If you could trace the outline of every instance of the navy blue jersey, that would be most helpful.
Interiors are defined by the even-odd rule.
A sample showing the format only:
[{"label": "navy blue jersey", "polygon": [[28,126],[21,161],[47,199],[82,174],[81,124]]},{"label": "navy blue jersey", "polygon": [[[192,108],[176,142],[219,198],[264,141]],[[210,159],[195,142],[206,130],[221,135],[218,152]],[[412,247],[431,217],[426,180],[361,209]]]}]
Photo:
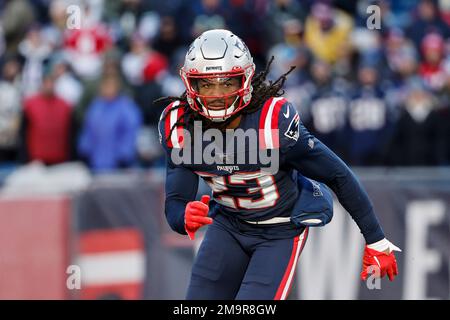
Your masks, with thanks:
[{"label": "navy blue jersey", "polygon": [[383,152],[386,143],[389,139],[392,125],[392,118],[384,98],[384,94],[382,88],[372,87],[360,87],[353,96],[349,106],[347,136],[349,159],[353,165],[374,165],[381,164],[383,160]]},{"label": "navy blue jersey", "polygon": [[309,94],[306,100],[303,114],[305,118],[303,122],[311,130],[313,134],[335,152],[341,156],[345,155],[347,144],[345,133],[345,129],[348,110],[349,91],[345,82],[333,81],[326,84],[320,85],[316,83],[312,82],[305,86]]},{"label": "navy blue jersey", "polygon": [[[277,149],[282,152],[287,152],[295,143],[298,137],[298,131],[299,117],[294,108],[283,98],[275,98],[267,101],[261,109],[251,114],[244,116],[236,130],[258,129],[248,132],[253,134],[253,141],[246,139],[243,147],[236,144],[235,148],[227,150],[226,132],[221,133],[225,145],[217,151],[222,158],[210,164],[206,163],[204,157],[198,157],[200,163],[193,163],[195,156],[193,149],[186,158],[191,163],[181,163],[181,167],[190,171],[203,178],[213,191],[213,198],[219,205],[218,209],[223,213],[235,216],[244,220],[256,221],[269,219],[276,216],[290,216],[289,210],[294,204],[298,195],[297,183],[293,174],[293,167],[280,168],[275,174],[266,173],[262,168],[268,167],[258,155],[258,150],[267,150],[266,152]],[[187,141],[182,146],[174,139],[186,139],[180,129],[172,132],[172,140],[168,139],[167,130],[183,113],[183,109],[174,109],[165,121],[164,126],[160,125],[162,142],[168,152],[170,167],[174,167],[172,156],[172,148],[182,148],[186,149]],[[202,141],[202,152],[211,144],[207,141]],[[244,161],[239,161],[240,153]],[[256,145],[251,143],[257,141]]]},{"label": "navy blue jersey", "polygon": [[[336,194],[339,200],[350,213],[360,228],[368,243],[383,239],[384,235],[373,210],[367,195],[348,167],[330,150],[308,132],[302,124],[295,108],[283,97],[268,99],[260,109],[250,114],[242,115],[239,125],[234,132],[238,130],[255,134],[257,139],[248,139],[241,145],[232,142],[224,131],[205,142],[197,133],[208,133],[204,129],[200,130],[194,126],[187,131],[181,124],[176,127],[173,125],[187,120],[185,111],[188,106],[180,107],[178,101],[171,104],[163,112],[159,125],[160,140],[167,153],[166,197],[165,210],[169,224],[175,231],[184,234],[184,211],[186,203],[195,199],[199,177],[203,178],[212,188],[217,212],[247,221],[259,221],[277,217],[290,217],[299,192],[296,179],[297,171],[310,178],[326,183]],[[269,169],[273,163],[267,164],[268,155],[279,159],[275,171]],[[205,160],[205,154],[214,156],[214,161]]]}]

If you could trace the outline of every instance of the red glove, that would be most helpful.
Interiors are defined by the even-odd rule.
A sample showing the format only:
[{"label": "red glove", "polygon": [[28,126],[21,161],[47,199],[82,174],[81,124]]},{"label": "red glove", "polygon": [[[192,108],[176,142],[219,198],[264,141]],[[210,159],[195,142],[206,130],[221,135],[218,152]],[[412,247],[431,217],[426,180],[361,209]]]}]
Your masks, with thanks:
[{"label": "red glove", "polygon": [[383,252],[378,251],[370,248],[366,245],[364,252],[363,261],[362,271],[360,276],[362,280],[366,280],[368,276],[368,267],[373,266],[378,267],[380,271],[380,277],[383,278],[387,274],[390,281],[394,281],[394,277],[398,275],[398,271],[397,264],[393,251],[390,251],[390,254]]},{"label": "red glove", "polygon": [[186,206],[185,213],[185,228],[187,232],[190,239],[193,240],[195,239],[195,232],[201,227],[205,225],[211,224],[213,221],[211,217],[207,217],[209,209],[208,203],[209,205],[210,195],[203,195],[200,201],[193,201],[189,202]]}]

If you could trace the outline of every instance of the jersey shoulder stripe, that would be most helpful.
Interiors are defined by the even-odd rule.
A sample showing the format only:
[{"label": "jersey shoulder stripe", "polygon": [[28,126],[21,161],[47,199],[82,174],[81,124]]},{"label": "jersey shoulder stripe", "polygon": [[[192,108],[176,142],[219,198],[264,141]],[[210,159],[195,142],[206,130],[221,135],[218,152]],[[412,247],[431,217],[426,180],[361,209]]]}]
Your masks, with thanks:
[{"label": "jersey shoulder stripe", "polygon": [[162,115],[165,115],[164,124],[164,137],[167,142],[167,146],[170,148],[182,148],[184,140],[183,131],[183,126],[178,126],[173,130],[170,129],[180,120],[184,118],[184,108],[179,108],[180,101],[175,101],[168,105],[163,111]]},{"label": "jersey shoulder stripe", "polygon": [[272,97],[265,102],[261,112],[259,123],[259,138],[260,148],[265,149],[274,149],[279,148],[279,117],[280,111],[282,107],[287,101],[284,97]]}]

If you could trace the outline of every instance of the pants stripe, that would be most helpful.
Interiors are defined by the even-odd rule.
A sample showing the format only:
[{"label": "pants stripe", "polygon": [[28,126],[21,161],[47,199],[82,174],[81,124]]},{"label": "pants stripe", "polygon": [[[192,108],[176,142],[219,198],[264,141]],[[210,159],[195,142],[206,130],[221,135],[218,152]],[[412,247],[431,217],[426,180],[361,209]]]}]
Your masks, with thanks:
[{"label": "pants stripe", "polygon": [[289,263],[276,294],[274,300],[285,300],[289,293],[291,286],[293,277],[295,273],[299,257],[302,251],[307,239],[308,233],[308,227],[298,237],[294,238],[294,245]]}]

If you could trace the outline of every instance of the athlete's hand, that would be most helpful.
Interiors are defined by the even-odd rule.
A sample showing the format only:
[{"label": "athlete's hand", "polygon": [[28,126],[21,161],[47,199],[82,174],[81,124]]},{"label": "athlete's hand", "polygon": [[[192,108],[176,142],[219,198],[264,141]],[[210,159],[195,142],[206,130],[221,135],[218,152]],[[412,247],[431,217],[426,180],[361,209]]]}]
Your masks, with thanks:
[{"label": "athlete's hand", "polygon": [[[368,276],[368,269],[370,266],[379,267],[379,272],[380,278],[382,278],[387,274],[391,282],[398,274],[398,269],[396,259],[393,251],[401,251],[400,249],[391,243],[386,239],[384,239],[378,243],[383,242],[383,245],[366,245],[364,252],[363,261],[362,271],[360,276],[362,280],[366,280]],[[387,248],[383,247],[387,245]],[[378,249],[377,251],[374,247]]]},{"label": "athlete's hand", "polygon": [[211,217],[207,217],[209,209],[209,205],[210,195],[203,195],[200,201],[192,201],[187,204],[185,210],[185,228],[190,239],[194,241],[196,231],[201,227],[205,225],[211,224],[213,221]]}]

